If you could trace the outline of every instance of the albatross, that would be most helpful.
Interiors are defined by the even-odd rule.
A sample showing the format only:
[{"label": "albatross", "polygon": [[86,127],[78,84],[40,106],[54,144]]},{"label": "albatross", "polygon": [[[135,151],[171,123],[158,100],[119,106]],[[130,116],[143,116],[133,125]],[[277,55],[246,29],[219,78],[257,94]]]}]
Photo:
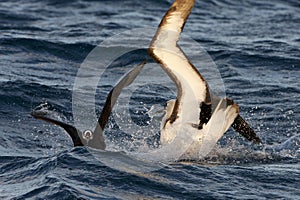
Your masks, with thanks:
[{"label": "albatross", "polygon": [[[162,146],[169,146],[177,138],[183,135],[190,135],[193,140],[184,154],[182,158],[188,158],[207,155],[218,141],[231,126],[239,133],[247,139],[256,143],[261,143],[261,141],[254,131],[244,119],[240,116],[238,104],[231,99],[214,97],[210,93],[208,84],[204,78],[192,63],[188,59],[177,43],[178,42],[185,23],[194,5],[194,0],[175,0],[163,18],[152,41],[148,50],[149,55],[160,65],[177,86],[177,96],[175,100],[168,100],[165,110],[165,115],[162,119],[160,141]],[[126,74],[109,93],[101,113],[94,130],[88,130],[82,131],[73,126],[48,117],[45,111],[34,111],[30,114],[38,119],[53,123],[63,128],[68,133],[72,140],[74,146],[86,146],[97,149],[105,150],[106,146],[103,134],[103,131],[107,123],[113,107],[123,88],[131,84],[139,74],[146,62],[144,61]]]},{"label": "albatross", "polygon": [[30,113],[34,118],[46,121],[54,124],[63,128],[68,134],[71,137],[74,147],[79,146],[87,146],[96,149],[105,150],[106,146],[105,140],[103,135],[104,129],[108,121],[113,108],[117,100],[123,89],[131,84],[135,79],[142,69],[146,63],[146,61],[144,61],[138,65],[131,70],[121,78],[117,84],[112,88],[107,97],[100,115],[97,122],[95,122],[95,130],[89,130],[89,129],[82,131],[72,125],[67,124],[63,122],[47,117],[48,112],[41,110],[37,110]]},{"label": "albatross", "polygon": [[162,19],[159,25],[156,33],[150,45],[148,52],[155,61],[160,64],[163,69],[173,81],[176,85],[177,89],[177,96],[175,100],[168,101],[165,110],[165,115],[162,121],[160,141],[162,145],[170,144],[180,134],[187,133],[193,137],[193,141],[185,154],[188,157],[196,154],[207,155],[214,145],[224,134],[228,129],[231,126],[239,133],[247,139],[256,143],[261,143],[260,139],[249,125],[240,115],[237,103],[230,99],[226,98],[211,97],[208,84],[204,78],[192,63],[190,62],[185,54],[177,44],[187,19],[190,14],[195,2],[194,0],[175,0],[167,12]]}]

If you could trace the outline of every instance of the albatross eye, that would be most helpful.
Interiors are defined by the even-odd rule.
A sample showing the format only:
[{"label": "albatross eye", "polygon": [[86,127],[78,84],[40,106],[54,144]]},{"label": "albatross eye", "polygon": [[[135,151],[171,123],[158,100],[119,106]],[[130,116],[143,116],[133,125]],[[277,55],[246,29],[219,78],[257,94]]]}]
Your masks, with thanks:
[{"label": "albatross eye", "polygon": [[89,140],[93,139],[93,132],[91,130],[87,130],[83,132],[83,137],[85,140]]}]

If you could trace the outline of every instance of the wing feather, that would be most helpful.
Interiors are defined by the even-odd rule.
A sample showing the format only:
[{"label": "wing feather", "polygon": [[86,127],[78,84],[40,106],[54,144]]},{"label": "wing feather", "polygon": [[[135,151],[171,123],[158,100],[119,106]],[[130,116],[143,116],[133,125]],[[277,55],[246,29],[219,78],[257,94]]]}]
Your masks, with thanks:
[{"label": "wing feather", "polygon": [[113,107],[115,104],[120,94],[125,87],[130,85],[135,79],[142,69],[146,63],[146,61],[144,61],[138,65],[126,74],[116,85],[110,92],[107,97],[101,113],[97,123],[96,126],[94,133],[97,135],[101,135],[101,142],[104,146],[105,145],[104,140],[103,131],[107,123]]},{"label": "wing feather", "polygon": [[55,120],[45,116],[46,114],[45,112],[41,111],[34,111],[30,113],[34,118],[38,119],[52,123],[61,127],[68,133],[72,140],[74,146],[84,146],[82,138],[79,137],[82,135],[80,131],[74,127],[65,123],[61,122],[57,120]]},{"label": "wing feather", "polygon": [[[207,83],[198,71],[189,61],[187,57],[179,47],[177,43],[180,37],[181,32],[188,17],[194,5],[194,0],[176,0],[169,9],[163,18],[153,39],[150,45],[149,54],[159,63],[169,76],[175,83],[177,87],[177,98],[172,113],[166,123],[168,122],[173,123],[177,118],[184,122],[195,123],[200,124],[200,114],[202,101],[207,105],[211,105],[209,91]],[[185,114],[189,112],[189,115]]]}]

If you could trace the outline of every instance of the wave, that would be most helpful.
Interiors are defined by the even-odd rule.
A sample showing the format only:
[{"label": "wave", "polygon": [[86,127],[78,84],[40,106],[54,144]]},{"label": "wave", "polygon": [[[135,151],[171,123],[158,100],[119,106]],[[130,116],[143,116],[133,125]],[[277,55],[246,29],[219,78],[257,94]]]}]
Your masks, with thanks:
[{"label": "wave", "polygon": [[[41,54],[45,57],[48,56],[52,56],[63,59],[67,60],[71,60],[75,62],[81,63],[88,54],[95,46],[90,44],[84,43],[78,43],[70,44],[59,42],[52,42],[44,40],[28,38],[0,38],[0,44],[7,49],[3,49],[2,49],[1,53],[6,54],[20,51]],[[6,50],[10,48],[10,52]]]},{"label": "wave", "polygon": [[[70,107],[71,91],[67,89],[56,86],[50,86],[42,85],[37,83],[33,83],[20,81],[9,81],[7,82],[1,82],[0,85],[1,88],[0,93],[1,99],[0,97],[1,112],[9,112],[13,111],[18,112],[26,110],[29,111],[36,105],[42,103],[39,101],[43,100],[46,101],[51,102],[52,105],[55,105],[56,109],[64,111],[66,107]],[[30,108],[27,106],[32,106]],[[56,100],[59,99],[59,101]]]},{"label": "wave", "polygon": [[[152,197],[158,193],[162,196],[186,197],[186,192],[191,196],[197,196],[200,192],[197,190],[193,192],[190,187],[199,186],[199,181],[203,183],[214,183],[214,187],[220,187],[220,179],[226,178],[230,174],[234,175],[231,179],[241,178],[245,176],[251,179],[255,178],[254,174],[245,173],[251,171],[251,173],[259,172],[263,177],[268,176],[265,172],[261,173],[260,169],[265,167],[279,170],[285,166],[295,173],[297,169],[286,165],[295,163],[295,156],[299,159],[299,149],[293,147],[294,142],[299,142],[299,135],[280,145],[268,146],[261,146],[260,149],[255,149],[233,143],[226,147],[216,147],[204,160],[172,162],[166,164],[153,166],[152,171],[141,171],[141,166],[143,161],[132,161],[133,158],[123,152],[99,152],[91,150],[85,147],[78,147],[60,152],[52,156],[42,157],[10,156],[0,156],[1,163],[0,168],[4,191],[0,195],[3,198],[31,198],[35,197],[44,198],[84,198],[94,199],[102,197],[105,198],[123,198],[128,197],[127,189],[135,191],[132,196]],[[179,184],[186,184],[186,180],[190,182],[189,187],[183,187],[177,185]],[[211,192],[202,194],[210,198],[214,193]],[[25,184],[30,185],[30,189],[19,188]],[[275,179],[281,179],[285,176],[278,174],[278,178],[272,177]],[[238,176],[237,170],[244,172]],[[140,191],[140,195],[136,193],[136,191]],[[291,177],[284,178],[291,180]],[[217,176],[212,176],[217,172]]]}]

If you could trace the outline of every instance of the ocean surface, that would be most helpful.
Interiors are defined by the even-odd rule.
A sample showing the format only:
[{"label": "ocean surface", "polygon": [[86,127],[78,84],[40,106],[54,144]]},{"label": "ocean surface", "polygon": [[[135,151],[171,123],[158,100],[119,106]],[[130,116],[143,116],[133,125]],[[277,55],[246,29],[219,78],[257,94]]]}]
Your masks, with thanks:
[{"label": "ocean surface", "polygon": [[[262,140],[262,145],[251,144],[231,129],[221,139],[210,154],[199,160],[176,162],[166,154],[161,154],[168,162],[158,163],[136,162],[134,155],[143,155],[143,152],[159,148],[159,126],[166,101],[176,97],[174,85],[163,71],[148,57],[145,49],[149,43],[162,17],[171,4],[171,0],[113,0],[78,0],[72,1],[44,0],[1,0],[0,5],[0,176],[0,199],[294,199],[300,199],[300,7],[300,2],[296,0],[244,0],[240,1],[218,0],[197,1],[183,31],[182,49],[209,82],[211,89],[216,88],[218,94],[234,99],[240,105],[240,113],[251,125]],[[95,151],[85,147],[73,147],[71,139],[61,128],[33,118],[29,113],[34,110],[46,110],[56,119],[85,128],[90,128],[99,114],[109,91],[126,72],[145,59],[149,60],[145,69],[130,88],[123,91],[105,130],[105,136],[108,147],[108,152]],[[89,62],[94,57],[97,61],[97,69],[86,70]],[[204,53],[210,64],[201,64],[203,58],[198,52]],[[92,74],[82,74],[84,69]],[[100,51],[94,51],[100,46]]]}]

